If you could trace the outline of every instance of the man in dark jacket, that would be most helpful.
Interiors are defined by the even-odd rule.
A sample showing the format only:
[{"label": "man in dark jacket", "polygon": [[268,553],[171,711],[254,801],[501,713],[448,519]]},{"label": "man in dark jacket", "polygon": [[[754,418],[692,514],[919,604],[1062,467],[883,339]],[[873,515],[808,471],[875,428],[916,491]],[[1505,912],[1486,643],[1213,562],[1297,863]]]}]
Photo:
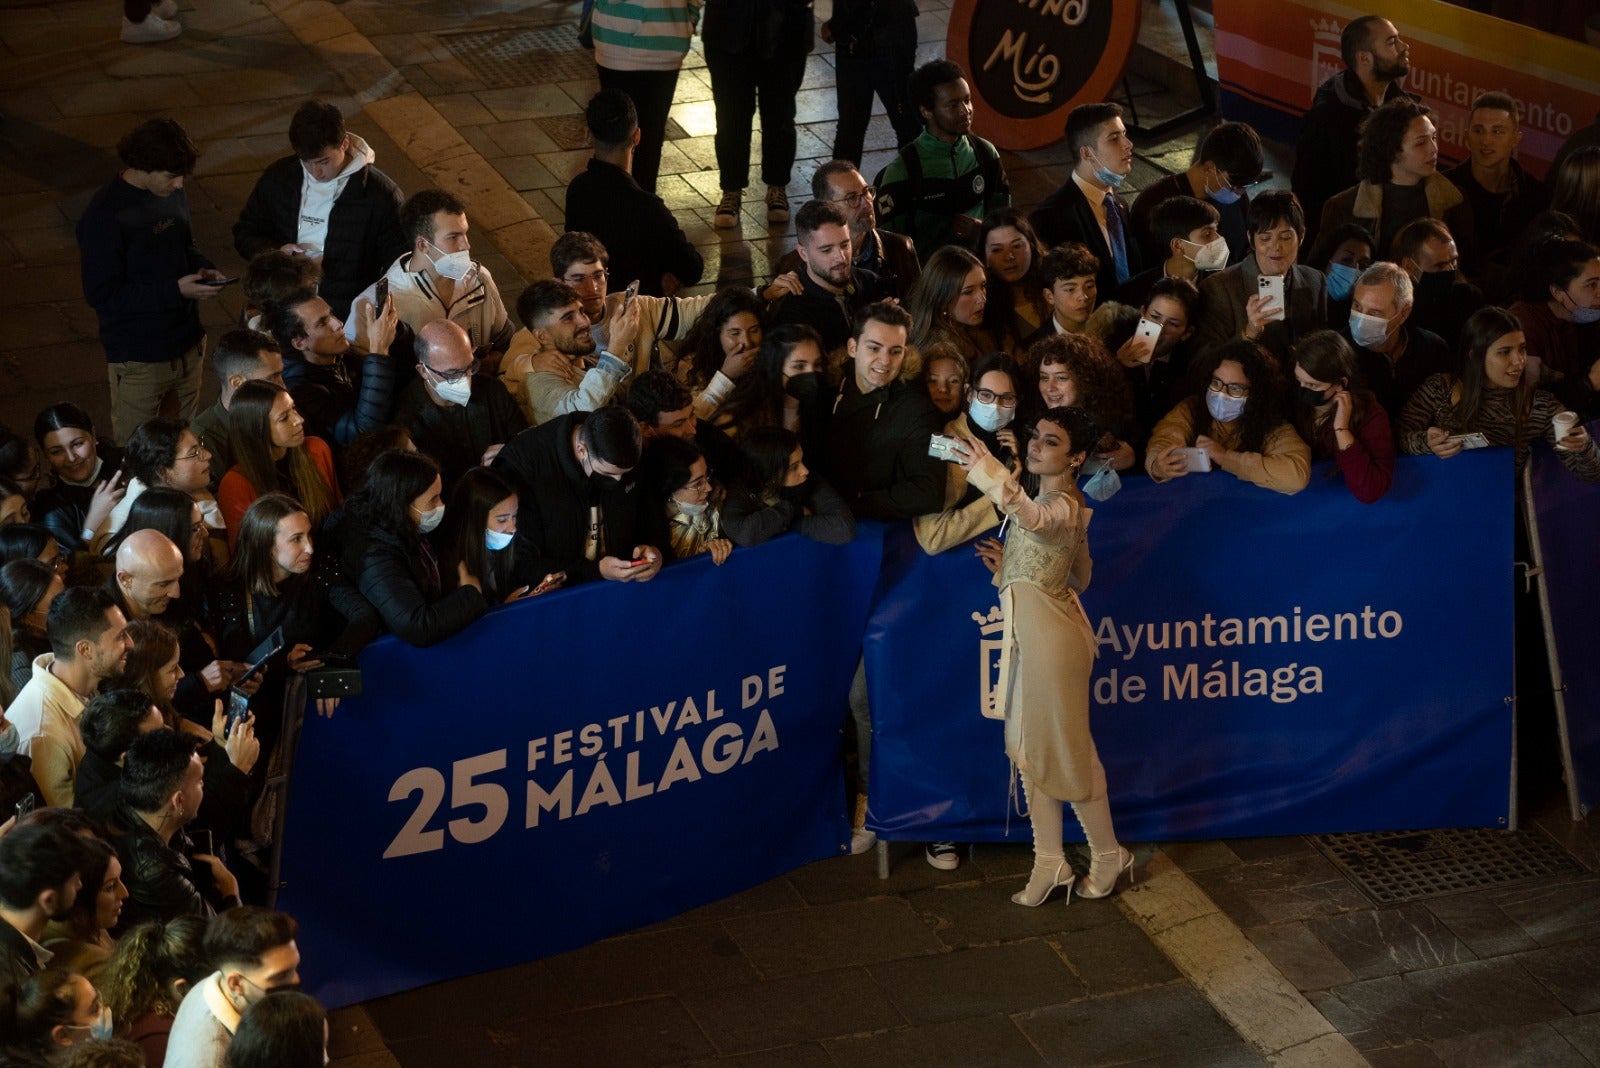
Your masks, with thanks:
[{"label": "man in dark jacket", "polygon": [[1320,84],[1302,124],[1291,182],[1309,224],[1303,246],[1309,248],[1314,243],[1325,203],[1339,192],[1356,184],[1360,126],[1371,111],[1390,100],[1407,95],[1399,82],[1409,73],[1408,48],[1393,24],[1381,16],[1367,15],[1348,22],[1341,36],[1341,54],[1346,67]]},{"label": "man in dark jacket", "polygon": [[[819,166],[812,179],[813,199],[833,204],[844,215],[849,231],[855,267],[877,276],[884,291],[907,305],[913,287],[921,274],[921,265],[914,245],[907,236],[878,228],[875,204],[876,190],[869,186],[854,164],[837,159]],[[785,254],[774,268],[774,273],[780,275],[791,271],[800,276],[805,270],[797,248]]]},{"label": "man in dark jacket", "polygon": [[76,835],[62,826],[25,823],[0,838],[0,988],[21,984],[48,964],[52,954],[41,945],[48,921],[65,916],[82,891],[80,869],[85,857],[85,848]]},{"label": "man in dark jacket", "polygon": [[301,106],[290,121],[289,138],[295,154],[269,164],[253,189],[233,229],[235,250],[246,260],[272,247],[319,258],[323,278],[319,291],[338,317],[347,318],[353,297],[384,272],[409,246],[398,217],[403,195],[396,184],[373,165],[375,153],[362,138],[346,131],[339,107],[315,99]]},{"label": "man in dark jacket", "polygon": [[185,419],[195,414],[203,373],[204,335],[197,302],[215,297],[225,276],[195,247],[183,184],[196,165],[198,151],[181,126],[171,119],[151,119],[132,130],[117,146],[124,169],[92,198],[76,226],[84,297],[98,315],[100,339],[108,361],[114,438],[121,443],[140,423],[164,413]]},{"label": "man in dark jacket", "polygon": [[439,320],[424,326],[416,338],[417,376],[402,391],[394,422],[406,428],[418,450],[438,461],[447,491],[467,469],[491,462],[502,446],[529,425],[514,397],[496,380],[478,372],[479,361],[473,357],[471,342],[463,329],[450,320]]},{"label": "man in dark jacket", "polygon": [[1036,233],[1046,250],[1071,241],[1083,244],[1099,259],[1098,293],[1110,295],[1142,270],[1143,260],[1126,201],[1114,191],[1132,171],[1133,146],[1127,135],[1123,109],[1115,103],[1092,103],[1073,108],[1066,121],[1065,135],[1076,162],[1068,179],[1029,216]]},{"label": "man in dark jacket", "polygon": [[704,261],[661,198],[641,188],[631,175],[633,152],[642,136],[634,103],[624,91],[614,88],[601,90],[588,103],[585,116],[595,150],[586,170],[573,178],[566,191],[565,230],[592,233],[603,243],[609,255],[609,268],[621,289],[637,278],[640,293],[658,298],[697,283],[703,275]]},{"label": "man in dark jacket", "polygon": [[228,909],[240,904],[237,880],[216,856],[194,853],[194,846],[182,829],[197,816],[204,791],[204,771],[193,736],[162,728],[139,736],[130,745],[124,758],[120,803],[117,812],[117,848],[128,893],[116,932],[120,934],[146,921],[166,921],[186,913],[210,918],[216,905]]},{"label": "man in dark jacket", "polygon": [[782,298],[772,313],[772,326],[799,322],[816,329],[823,339],[825,355],[844,347],[852,334],[855,314],[873,302],[889,295],[876,274],[854,267],[853,248],[845,217],[836,205],[814,199],[803,206],[796,216],[797,250],[804,269],[800,275],[802,292]]},{"label": "man in dark jacket", "polygon": [[941,511],[946,477],[940,461],[928,455],[929,436],[939,432],[944,422],[924,390],[900,380],[912,323],[910,315],[896,304],[880,301],[865,308],[858,319],[855,336],[848,341],[849,362],[822,434],[825,446],[819,465],[826,479],[842,494],[857,517],[891,521]]},{"label": "man in dark jacket", "polygon": [[663,565],[663,553],[656,547],[634,544],[637,519],[637,488],[627,477],[640,460],[642,441],[639,424],[626,409],[610,405],[593,412],[574,412],[520,433],[500,451],[491,465],[509,478],[519,491],[520,508],[517,531],[519,582],[536,581],[551,573],[565,571],[568,585],[591,580],[649,581]]},{"label": "man in dark jacket", "polygon": [[389,423],[393,405],[398,368],[388,352],[395,341],[398,324],[392,299],[379,317],[367,306],[361,312],[370,322],[363,336],[371,338],[372,350],[364,353],[347,339],[341,322],[315,290],[303,289],[264,310],[262,326],[274,336],[284,357],[283,379],[306,423],[306,434],[321,438],[337,449],[347,446],[359,435]]}]

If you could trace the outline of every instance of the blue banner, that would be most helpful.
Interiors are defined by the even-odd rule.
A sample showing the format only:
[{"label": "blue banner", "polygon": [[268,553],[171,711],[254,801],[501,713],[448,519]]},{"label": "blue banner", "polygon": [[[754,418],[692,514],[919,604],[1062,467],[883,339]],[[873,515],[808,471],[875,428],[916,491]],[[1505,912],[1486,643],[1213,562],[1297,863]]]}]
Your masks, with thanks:
[{"label": "blue banner", "polygon": [[[1082,600],[1100,643],[1092,690],[1092,728],[1107,775],[1119,837],[1143,841],[1455,826],[1504,826],[1508,818],[1513,689],[1513,476],[1510,450],[1486,450],[1449,460],[1401,458],[1390,493],[1376,505],[1361,505],[1322,464],[1303,493],[1285,498],[1220,474],[1188,476],[1160,486],[1138,477],[1096,509],[1089,530],[1094,577]],[[968,546],[929,558],[902,529],[886,538],[883,574],[865,642],[875,730],[867,825],[889,839],[969,841],[1030,838],[1026,819],[1008,818],[1008,771],[1000,722],[979,715],[999,663],[999,613],[990,575]]]},{"label": "blue banner", "polygon": [[[1596,612],[1600,597],[1600,485],[1581,482],[1567,470],[1553,451],[1537,444],[1530,465],[1530,506],[1534,515],[1540,566],[1550,625],[1548,637],[1554,644],[1555,660],[1559,667],[1567,745],[1579,811],[1585,814],[1600,800],[1600,657],[1595,656]],[[1591,435],[1600,433],[1600,420],[1587,425]]]},{"label": "blue banner", "polygon": [[881,550],[876,526],[845,547],[828,547],[794,535],[735,553],[719,568],[706,556],[671,567],[647,584],[597,583],[508,606],[448,641],[420,650],[387,637],[363,652],[364,694],[344,701],[331,720],[308,715],[294,768],[278,907],[295,915],[304,931],[306,988],[331,1007],[560,952],[683,912],[849,847],[839,739]]}]

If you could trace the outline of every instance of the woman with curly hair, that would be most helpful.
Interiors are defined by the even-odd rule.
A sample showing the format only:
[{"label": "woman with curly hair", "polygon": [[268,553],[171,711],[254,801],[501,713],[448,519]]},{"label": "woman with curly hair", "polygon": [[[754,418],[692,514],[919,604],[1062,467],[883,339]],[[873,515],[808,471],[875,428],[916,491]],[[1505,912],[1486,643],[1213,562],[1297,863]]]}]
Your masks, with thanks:
[{"label": "woman with curly hair", "polygon": [[1310,450],[1285,417],[1282,384],[1274,359],[1256,343],[1240,339],[1216,347],[1195,362],[1191,376],[1191,395],[1172,409],[1156,427],[1148,442],[1145,467],[1155,481],[1164,482],[1190,473],[1191,455],[1203,453],[1207,463],[1247,482],[1290,495],[1304,489],[1309,482]]},{"label": "woman with curly hair", "polygon": [[729,287],[718,292],[707,304],[685,337],[675,373],[695,393],[695,414],[702,419],[711,419],[736,388],[752,371],[763,340],[761,300],[747,288]]},{"label": "woman with curly hair", "polygon": [[188,991],[214,970],[202,947],[207,920],[197,915],[181,915],[165,922],[144,923],[124,933],[97,983],[104,1004],[110,1009],[119,1034],[138,1044],[150,1065],[162,1065],[166,1055],[168,1038],[177,1009]]},{"label": "woman with curly hair", "polygon": [[1102,343],[1084,334],[1055,334],[1033,344],[1027,352],[1022,377],[1023,421],[1030,425],[1044,409],[1063,407],[1081,407],[1103,431],[1091,450],[1093,456],[1108,461],[1115,471],[1127,470],[1136,464],[1142,432],[1135,421],[1133,395],[1123,370]]}]

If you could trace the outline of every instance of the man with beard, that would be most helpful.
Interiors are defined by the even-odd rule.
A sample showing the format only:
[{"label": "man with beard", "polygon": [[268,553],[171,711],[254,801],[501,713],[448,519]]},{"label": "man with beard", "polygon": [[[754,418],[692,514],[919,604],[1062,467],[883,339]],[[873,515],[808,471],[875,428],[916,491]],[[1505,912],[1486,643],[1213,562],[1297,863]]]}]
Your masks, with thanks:
[{"label": "man with beard", "polygon": [[366,320],[362,333],[373,346],[369,352],[352,343],[328,303],[313,289],[301,289],[264,310],[262,325],[276,340],[284,359],[283,380],[306,423],[305,432],[342,450],[362,434],[388,424],[392,413],[398,368],[387,352],[395,341],[398,319],[392,300],[379,316],[368,301],[357,312]]},{"label": "man with beard", "polygon": [[1328,78],[1316,91],[1311,109],[1304,116],[1291,183],[1309,224],[1303,244],[1309,248],[1314,243],[1324,204],[1337,193],[1356,184],[1359,130],[1368,114],[1386,102],[1407,94],[1399,83],[1409,72],[1409,49],[1392,22],[1380,16],[1370,15],[1351,20],[1341,35],[1341,53],[1346,68]]},{"label": "man with beard", "polygon": [[54,955],[40,944],[49,921],[63,917],[71,909],[81,889],[80,867],[85,859],[86,848],[83,840],[63,826],[27,823],[0,837],[0,988],[21,983],[48,965]]},{"label": "man with beard", "polygon": [[526,328],[516,337],[499,373],[502,382],[518,402],[531,425],[538,426],[568,413],[593,411],[605,405],[634,370],[631,356],[639,326],[640,304],[637,299],[610,318],[606,347],[599,347],[577,290],[558,279],[544,279],[531,284],[518,298],[517,311]]},{"label": "man with beard", "polygon": [[[849,231],[855,267],[876,275],[886,291],[904,304],[908,302],[912,288],[920,276],[921,268],[915,247],[907,236],[878,228],[875,203],[878,190],[868,185],[854,164],[841,158],[820,165],[812,179],[813,199],[833,204],[844,215]],[[804,268],[797,249],[785,254],[774,269],[779,273],[803,274]]]},{"label": "man with beard", "polygon": [[816,329],[823,339],[825,355],[843,348],[852,335],[855,314],[881,298],[891,296],[875,273],[854,266],[852,238],[844,215],[837,206],[822,200],[808,201],[796,215],[797,251],[803,267],[800,293],[786,297],[774,308],[772,326],[802,323]]},{"label": "man with beard", "polygon": [[70,807],[74,806],[76,771],[86,752],[77,722],[86,703],[106,677],[122,673],[132,645],[125,616],[106,590],[73,586],[56,597],[48,611],[46,627],[52,650],[34,661],[31,678],[5,713],[18,730],[19,752],[32,760],[32,772],[44,795],[40,800],[48,806]]},{"label": "man with beard", "polygon": [[989,142],[971,133],[973,109],[970,88],[961,67],[947,60],[936,60],[916,69],[910,79],[910,93],[925,125],[924,132],[909,144],[876,177],[881,228],[910,236],[923,261],[943,244],[968,244],[977,234],[980,221],[991,211],[1011,206],[1011,195],[997,149]]}]

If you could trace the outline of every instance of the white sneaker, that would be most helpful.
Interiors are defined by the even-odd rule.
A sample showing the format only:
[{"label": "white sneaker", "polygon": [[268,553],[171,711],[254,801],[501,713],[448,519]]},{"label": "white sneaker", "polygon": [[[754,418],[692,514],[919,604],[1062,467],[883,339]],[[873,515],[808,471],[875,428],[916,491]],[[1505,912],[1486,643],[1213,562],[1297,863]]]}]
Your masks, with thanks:
[{"label": "white sneaker", "polygon": [[176,21],[168,21],[152,11],[142,22],[134,23],[124,18],[122,22],[121,40],[125,43],[139,44],[163,42],[177,37],[183,30],[182,24]]},{"label": "white sneaker", "polygon": [[877,843],[876,833],[862,827],[852,829],[851,846],[850,851],[852,855],[861,855],[873,849]]},{"label": "white sneaker", "polygon": [[176,0],[161,0],[161,2],[155,5],[152,9],[152,13],[158,16],[164,20],[171,20],[176,18],[178,14],[178,8]]}]

